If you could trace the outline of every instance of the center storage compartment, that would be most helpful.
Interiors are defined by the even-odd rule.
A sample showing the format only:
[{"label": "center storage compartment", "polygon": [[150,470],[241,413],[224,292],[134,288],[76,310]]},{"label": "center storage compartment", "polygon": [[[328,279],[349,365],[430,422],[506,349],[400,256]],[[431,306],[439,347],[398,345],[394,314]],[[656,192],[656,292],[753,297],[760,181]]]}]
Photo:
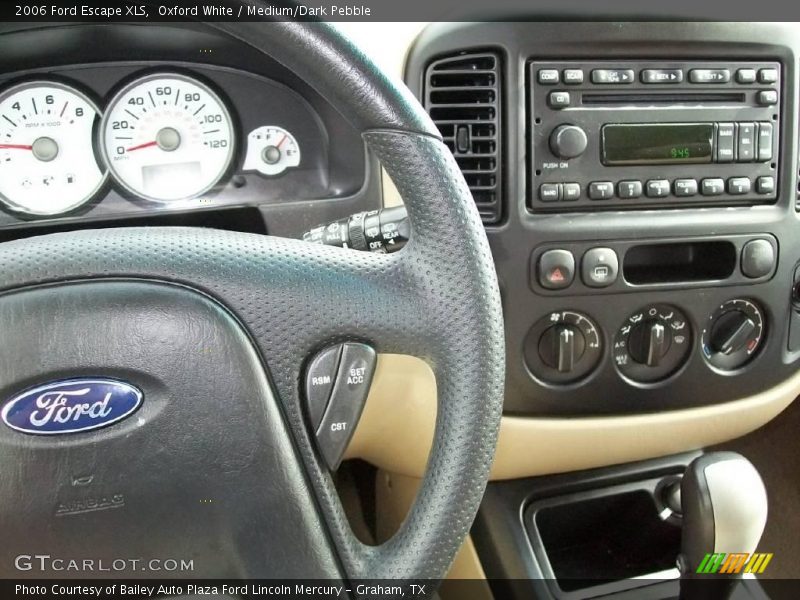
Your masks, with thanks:
[{"label": "center storage compartment", "polygon": [[680,548],[680,527],[661,518],[654,497],[650,491],[641,489],[592,498],[546,502],[530,508],[529,516],[533,521],[533,545],[544,552],[560,589],[567,592],[593,587],[606,583],[665,572],[675,568]]},{"label": "center storage compartment", "polygon": [[737,254],[735,245],[728,241],[701,241],[697,242],[665,243],[632,246],[626,253],[623,262],[623,276],[630,284],[635,285],[723,280],[731,277],[735,270]]}]

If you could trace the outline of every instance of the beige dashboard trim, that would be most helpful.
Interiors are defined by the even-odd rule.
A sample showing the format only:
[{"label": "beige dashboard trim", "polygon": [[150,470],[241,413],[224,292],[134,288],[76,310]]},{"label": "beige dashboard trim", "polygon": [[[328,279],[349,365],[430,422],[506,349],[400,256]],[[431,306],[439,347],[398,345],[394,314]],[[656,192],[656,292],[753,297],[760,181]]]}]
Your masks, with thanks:
[{"label": "beige dashboard trim", "polygon": [[[491,475],[492,480],[512,479],[551,473],[558,473],[635,461],[697,449],[739,437],[762,426],[783,411],[800,393],[800,372],[783,383],[754,396],[712,406],[633,416],[582,418],[539,418],[503,417],[495,460]],[[434,374],[424,361],[410,356],[385,354],[380,356],[373,385],[362,417],[347,452],[347,458],[361,458],[387,471],[413,477],[421,477],[424,472],[433,435],[436,411],[436,386]]]}]

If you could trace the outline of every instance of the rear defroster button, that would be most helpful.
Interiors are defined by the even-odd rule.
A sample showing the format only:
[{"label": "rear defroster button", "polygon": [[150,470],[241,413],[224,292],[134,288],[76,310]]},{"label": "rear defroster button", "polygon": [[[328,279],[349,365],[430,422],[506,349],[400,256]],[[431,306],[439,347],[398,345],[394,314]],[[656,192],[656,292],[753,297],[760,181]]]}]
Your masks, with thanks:
[{"label": "rear defroster button", "polygon": [[366,344],[356,343],[344,343],[342,347],[338,370],[329,402],[316,434],[318,447],[326,463],[331,470],[338,468],[345,450],[353,434],[364,407],[376,366],[376,354],[374,349]]}]

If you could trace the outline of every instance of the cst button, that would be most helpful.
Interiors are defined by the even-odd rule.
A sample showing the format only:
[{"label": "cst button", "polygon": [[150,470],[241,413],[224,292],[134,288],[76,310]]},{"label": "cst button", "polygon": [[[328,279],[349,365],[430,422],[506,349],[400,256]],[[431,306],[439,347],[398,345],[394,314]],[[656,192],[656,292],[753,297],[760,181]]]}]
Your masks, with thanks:
[{"label": "cst button", "polygon": [[575,274],[575,260],[573,254],[567,250],[559,249],[545,251],[539,258],[538,263],[538,279],[539,283],[543,288],[548,289],[555,290],[567,288],[572,284]]},{"label": "cst button", "polygon": [[597,247],[589,250],[584,254],[581,265],[581,274],[584,284],[590,287],[600,288],[610,286],[616,281],[618,274],[618,257],[614,250],[604,247]]}]

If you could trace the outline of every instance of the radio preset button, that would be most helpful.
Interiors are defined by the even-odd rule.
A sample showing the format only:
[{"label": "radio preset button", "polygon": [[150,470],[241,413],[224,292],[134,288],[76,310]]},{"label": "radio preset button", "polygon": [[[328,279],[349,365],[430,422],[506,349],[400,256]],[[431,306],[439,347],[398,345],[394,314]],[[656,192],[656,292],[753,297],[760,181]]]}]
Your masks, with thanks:
[{"label": "radio preset button", "polygon": [[674,194],[678,197],[688,197],[695,196],[698,192],[698,184],[696,179],[677,179],[674,183]]},{"label": "radio preset button", "polygon": [[778,94],[776,90],[763,90],[758,92],[757,97],[757,101],[759,105],[766,106],[770,106],[778,104]]},{"label": "radio preset button", "polygon": [[736,75],[736,81],[743,84],[748,83],[754,83],[756,80],[756,73],[755,69],[746,68],[742,68],[737,70]]},{"label": "radio preset button", "polygon": [[538,279],[539,283],[543,288],[554,290],[567,288],[572,284],[575,274],[575,260],[573,254],[569,251],[561,249],[547,250],[539,257],[538,264]]},{"label": "radio preset button", "polygon": [[756,183],[756,191],[760,194],[772,194],[775,190],[775,179],[771,176],[762,176],[757,178]]},{"label": "radio preset button", "polygon": [[562,191],[561,197],[562,201],[575,201],[579,199],[581,194],[581,188],[580,184],[576,183],[561,183]]},{"label": "radio preset button", "polygon": [[582,69],[565,69],[563,72],[563,80],[565,84],[574,85],[580,84],[584,82],[584,73]]},{"label": "radio preset button", "polygon": [[762,162],[767,162],[773,159],[773,123],[763,122],[758,124],[758,160]]},{"label": "radio preset button", "polygon": [[593,200],[602,200],[612,198],[614,194],[614,186],[612,182],[608,181],[604,181],[602,182],[591,182],[588,191],[589,198]]},{"label": "radio preset button", "polygon": [[646,84],[671,84],[683,82],[683,71],[680,69],[646,69],[641,72],[641,81]]},{"label": "radio preset button", "polygon": [[548,99],[548,103],[551,108],[559,109],[564,108],[569,106],[571,102],[570,94],[565,91],[554,91],[549,93]]},{"label": "radio preset button", "polygon": [[691,83],[699,83],[720,84],[729,82],[731,77],[729,69],[693,69],[689,71],[689,79]]},{"label": "radio preset button", "polygon": [[559,83],[559,71],[556,69],[539,69],[537,77],[539,83],[543,85],[554,85]]},{"label": "radio preset button", "polygon": [[642,182],[637,180],[627,180],[625,181],[620,181],[617,186],[619,198],[628,199],[639,198],[642,194],[643,187],[642,186]]},{"label": "radio preset button", "polygon": [[745,177],[733,177],[728,180],[728,193],[732,195],[743,195],[748,194],[751,190],[751,182],[749,178]]},{"label": "radio preset button", "polygon": [[561,190],[559,184],[553,183],[542,183],[539,189],[539,199],[544,202],[555,202],[561,200]]},{"label": "radio preset button", "polygon": [[702,180],[701,188],[703,196],[713,196],[722,195],[725,190],[725,184],[723,178],[707,178]]},{"label": "radio preset button", "polygon": [[628,84],[633,83],[635,77],[633,69],[593,69],[591,75],[592,83],[599,84]]},{"label": "radio preset button", "polygon": [[764,68],[759,70],[758,77],[760,83],[773,83],[777,82],[778,78],[778,73],[777,69],[771,68]]},{"label": "radio preset button", "polygon": [[755,157],[755,123],[742,122],[738,124],[737,149],[737,162],[752,162]]},{"label": "radio preset button", "polygon": [[734,123],[718,123],[716,130],[716,162],[722,163],[733,162],[735,155],[735,127]]},{"label": "radio preset button", "polygon": [[646,195],[651,198],[656,197],[665,197],[669,195],[670,191],[670,181],[661,179],[659,180],[648,180],[646,186]]}]

